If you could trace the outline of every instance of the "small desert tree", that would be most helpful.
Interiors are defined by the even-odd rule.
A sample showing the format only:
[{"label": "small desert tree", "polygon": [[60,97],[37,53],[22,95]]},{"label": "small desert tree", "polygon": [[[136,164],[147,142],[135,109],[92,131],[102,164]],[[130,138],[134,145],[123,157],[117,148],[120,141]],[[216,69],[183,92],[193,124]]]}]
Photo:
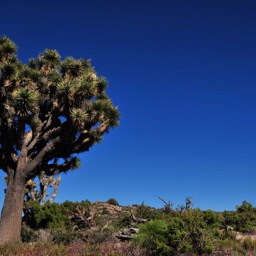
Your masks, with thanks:
[{"label": "small desert tree", "polygon": [[0,227],[0,244],[20,238],[21,224],[21,217],[26,183],[43,173],[48,177],[65,172],[79,167],[78,153],[87,151],[95,144],[101,141],[102,137],[110,128],[118,125],[119,115],[118,110],[113,105],[106,93],[107,82],[105,78],[98,77],[89,60],[68,58],[62,61],[59,54],[56,50],[46,50],[35,59],[30,59],[28,64],[24,64],[19,61],[16,54],[16,45],[7,37],[1,37],[0,42],[0,169],[7,174],[7,186],[4,204],[1,216]]}]

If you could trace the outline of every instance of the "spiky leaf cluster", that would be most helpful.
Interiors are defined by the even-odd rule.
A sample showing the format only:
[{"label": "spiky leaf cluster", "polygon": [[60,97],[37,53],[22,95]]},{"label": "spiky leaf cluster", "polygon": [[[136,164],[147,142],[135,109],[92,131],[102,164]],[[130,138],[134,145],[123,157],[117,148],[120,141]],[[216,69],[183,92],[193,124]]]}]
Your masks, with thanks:
[{"label": "spiky leaf cluster", "polygon": [[78,154],[87,150],[102,139],[103,134],[109,131],[109,129],[118,125],[119,115],[117,108],[112,103],[106,92],[107,80],[102,77],[98,77],[89,60],[81,59],[77,60],[71,57],[61,60],[59,53],[55,50],[47,49],[36,58],[30,59],[28,64],[24,64],[19,61],[16,54],[17,46],[7,37],[1,37],[0,42],[0,163],[0,168],[7,172],[8,166],[16,170],[21,151],[26,156],[27,166],[26,171],[29,178],[34,177],[44,170],[47,175],[65,172],[79,166]]}]

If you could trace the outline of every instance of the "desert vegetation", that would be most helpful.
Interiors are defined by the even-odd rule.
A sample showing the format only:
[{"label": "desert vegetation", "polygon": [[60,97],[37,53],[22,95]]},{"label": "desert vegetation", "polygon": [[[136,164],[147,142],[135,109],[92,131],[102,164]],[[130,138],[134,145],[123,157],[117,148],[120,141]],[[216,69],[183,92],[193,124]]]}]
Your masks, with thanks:
[{"label": "desert vegetation", "polygon": [[[238,205],[234,211],[215,212],[215,211],[183,206],[174,207],[171,203],[157,209],[144,204],[128,206],[120,206],[116,199],[111,198],[105,202],[91,202],[87,200],[76,202],[67,201],[60,204],[48,201],[43,205],[36,201],[29,201],[25,203],[22,224],[22,242],[11,242],[0,247],[0,255],[119,255],[136,255],[140,256],[171,255],[256,255],[256,208],[250,203],[245,201]],[[130,229],[138,231],[130,234],[126,234]],[[122,237],[121,233],[127,235]]]}]

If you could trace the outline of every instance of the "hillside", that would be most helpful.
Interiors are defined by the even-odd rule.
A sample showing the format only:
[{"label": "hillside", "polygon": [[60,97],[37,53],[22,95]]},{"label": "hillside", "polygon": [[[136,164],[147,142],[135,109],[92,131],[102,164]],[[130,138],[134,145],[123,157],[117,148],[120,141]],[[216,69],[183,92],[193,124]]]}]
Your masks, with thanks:
[{"label": "hillside", "polygon": [[80,202],[48,203],[41,205],[37,202],[30,201],[25,204],[22,235],[23,243],[7,245],[0,248],[0,255],[70,255],[132,255],[136,256],[165,255],[240,255],[256,255],[256,208],[251,204],[245,201],[233,211],[215,212],[211,210],[203,211],[199,209],[192,208],[192,204],[187,204],[174,209],[172,204],[164,202],[163,208],[158,209],[145,205],[120,206],[115,199],[109,199],[108,202],[91,202],[87,200]]}]

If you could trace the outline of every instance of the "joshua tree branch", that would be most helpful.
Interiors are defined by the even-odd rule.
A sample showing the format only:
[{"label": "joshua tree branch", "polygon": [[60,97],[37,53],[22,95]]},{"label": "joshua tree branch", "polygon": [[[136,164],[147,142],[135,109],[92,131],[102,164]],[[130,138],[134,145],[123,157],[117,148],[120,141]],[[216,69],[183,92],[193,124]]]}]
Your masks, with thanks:
[{"label": "joshua tree branch", "polygon": [[48,153],[59,143],[61,142],[61,137],[58,137],[54,139],[43,148],[38,154],[30,163],[27,168],[26,173],[27,175],[37,167],[37,166],[43,159],[46,155]]}]

